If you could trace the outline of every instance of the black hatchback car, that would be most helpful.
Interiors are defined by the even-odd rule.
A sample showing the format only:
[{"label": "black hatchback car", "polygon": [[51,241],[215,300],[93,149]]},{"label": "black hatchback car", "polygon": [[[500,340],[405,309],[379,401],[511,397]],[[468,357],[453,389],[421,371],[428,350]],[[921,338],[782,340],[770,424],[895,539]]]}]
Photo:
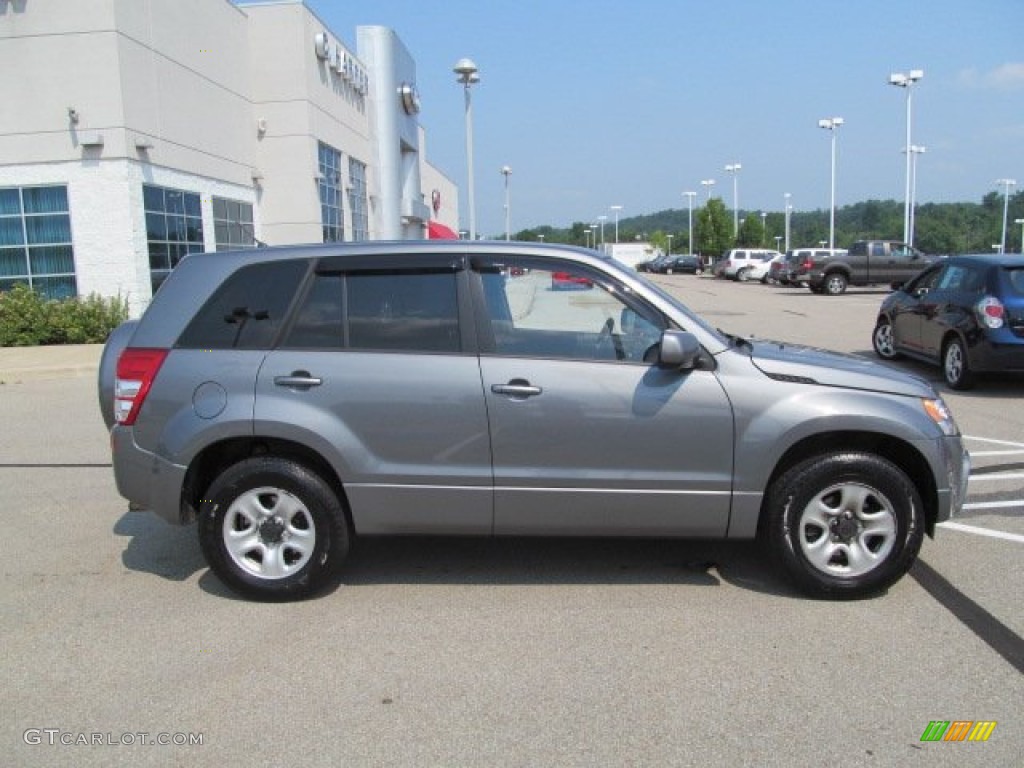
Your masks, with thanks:
[{"label": "black hatchback car", "polygon": [[703,271],[698,257],[694,255],[684,254],[672,254],[656,260],[648,266],[648,271],[663,274],[685,273],[692,274],[699,274]]},{"label": "black hatchback car", "polygon": [[881,305],[872,338],[874,350],[882,359],[891,360],[903,355],[940,364],[946,384],[955,389],[966,389],[973,386],[976,372],[1024,372],[1024,255],[964,255],[942,260],[927,268],[887,297]]}]

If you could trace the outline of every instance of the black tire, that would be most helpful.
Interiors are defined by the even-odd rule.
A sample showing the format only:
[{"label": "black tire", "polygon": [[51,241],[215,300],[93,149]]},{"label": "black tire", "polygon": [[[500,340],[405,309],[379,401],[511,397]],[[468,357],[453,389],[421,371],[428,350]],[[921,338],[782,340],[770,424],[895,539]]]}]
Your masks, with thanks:
[{"label": "black tire", "polygon": [[848,283],[846,276],[841,272],[833,272],[825,275],[822,287],[824,292],[828,295],[834,296],[843,294],[846,290]]},{"label": "black tire", "polygon": [[966,349],[961,339],[956,336],[951,336],[943,346],[941,364],[944,380],[950,388],[957,390],[967,390],[973,388],[976,382],[975,375],[970,368]]},{"label": "black tire", "polygon": [[895,340],[892,323],[888,318],[883,317],[878,319],[876,326],[872,334],[872,343],[874,350],[879,357],[885,360],[896,360],[902,356],[896,351]]},{"label": "black tire", "polygon": [[345,511],[333,490],[321,477],[300,463],[279,457],[249,458],[228,468],[213,481],[201,504],[198,525],[201,548],[212,571],[232,590],[244,596],[264,600],[292,600],[308,596],[324,586],[335,573],[347,554],[349,545]]},{"label": "black tire", "polygon": [[749,275],[750,267],[739,269],[736,274],[736,280],[739,282],[747,282],[749,279]]},{"label": "black tire", "polygon": [[770,487],[763,512],[761,531],[773,555],[798,588],[811,596],[838,599],[854,599],[877,593],[894,584],[912,565],[922,545],[924,530],[922,506],[917,489],[902,470],[884,458],[870,453],[840,452],[811,457],[786,471]]}]

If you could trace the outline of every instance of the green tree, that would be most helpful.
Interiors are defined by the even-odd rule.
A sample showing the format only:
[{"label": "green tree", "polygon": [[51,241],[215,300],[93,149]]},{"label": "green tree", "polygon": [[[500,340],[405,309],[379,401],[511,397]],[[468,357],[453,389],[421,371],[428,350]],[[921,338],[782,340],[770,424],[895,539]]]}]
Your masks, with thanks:
[{"label": "green tree", "polygon": [[743,220],[739,228],[736,240],[737,246],[754,247],[762,247],[764,244],[764,237],[765,233],[760,216],[756,213],[749,213]]},{"label": "green tree", "polygon": [[732,220],[724,204],[720,198],[712,198],[697,214],[695,222],[695,240],[698,252],[705,257],[717,258],[730,248],[732,240]]}]

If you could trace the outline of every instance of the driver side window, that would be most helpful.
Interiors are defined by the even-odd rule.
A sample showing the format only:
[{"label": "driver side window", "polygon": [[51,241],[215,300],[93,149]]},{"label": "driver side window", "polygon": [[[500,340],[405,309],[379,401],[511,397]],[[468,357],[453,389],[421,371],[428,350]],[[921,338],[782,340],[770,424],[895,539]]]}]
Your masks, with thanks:
[{"label": "driver side window", "polygon": [[483,350],[504,356],[597,360],[643,363],[646,355],[660,339],[664,324],[657,312],[622,297],[621,288],[607,282],[604,276],[576,265],[511,259],[477,266],[483,289],[483,300],[493,339],[484,339]]}]

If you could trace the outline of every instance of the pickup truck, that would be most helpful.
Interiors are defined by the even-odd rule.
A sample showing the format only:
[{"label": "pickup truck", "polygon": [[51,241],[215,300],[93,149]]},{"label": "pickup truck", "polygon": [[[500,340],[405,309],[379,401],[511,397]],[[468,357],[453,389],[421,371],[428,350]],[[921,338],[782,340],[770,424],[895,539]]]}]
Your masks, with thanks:
[{"label": "pickup truck", "polygon": [[862,286],[876,284],[887,284],[906,281],[933,262],[933,258],[902,242],[885,240],[860,240],[853,243],[846,254],[816,251],[799,265],[797,276],[798,282],[806,282],[813,293],[836,295],[842,294],[849,285]]}]

